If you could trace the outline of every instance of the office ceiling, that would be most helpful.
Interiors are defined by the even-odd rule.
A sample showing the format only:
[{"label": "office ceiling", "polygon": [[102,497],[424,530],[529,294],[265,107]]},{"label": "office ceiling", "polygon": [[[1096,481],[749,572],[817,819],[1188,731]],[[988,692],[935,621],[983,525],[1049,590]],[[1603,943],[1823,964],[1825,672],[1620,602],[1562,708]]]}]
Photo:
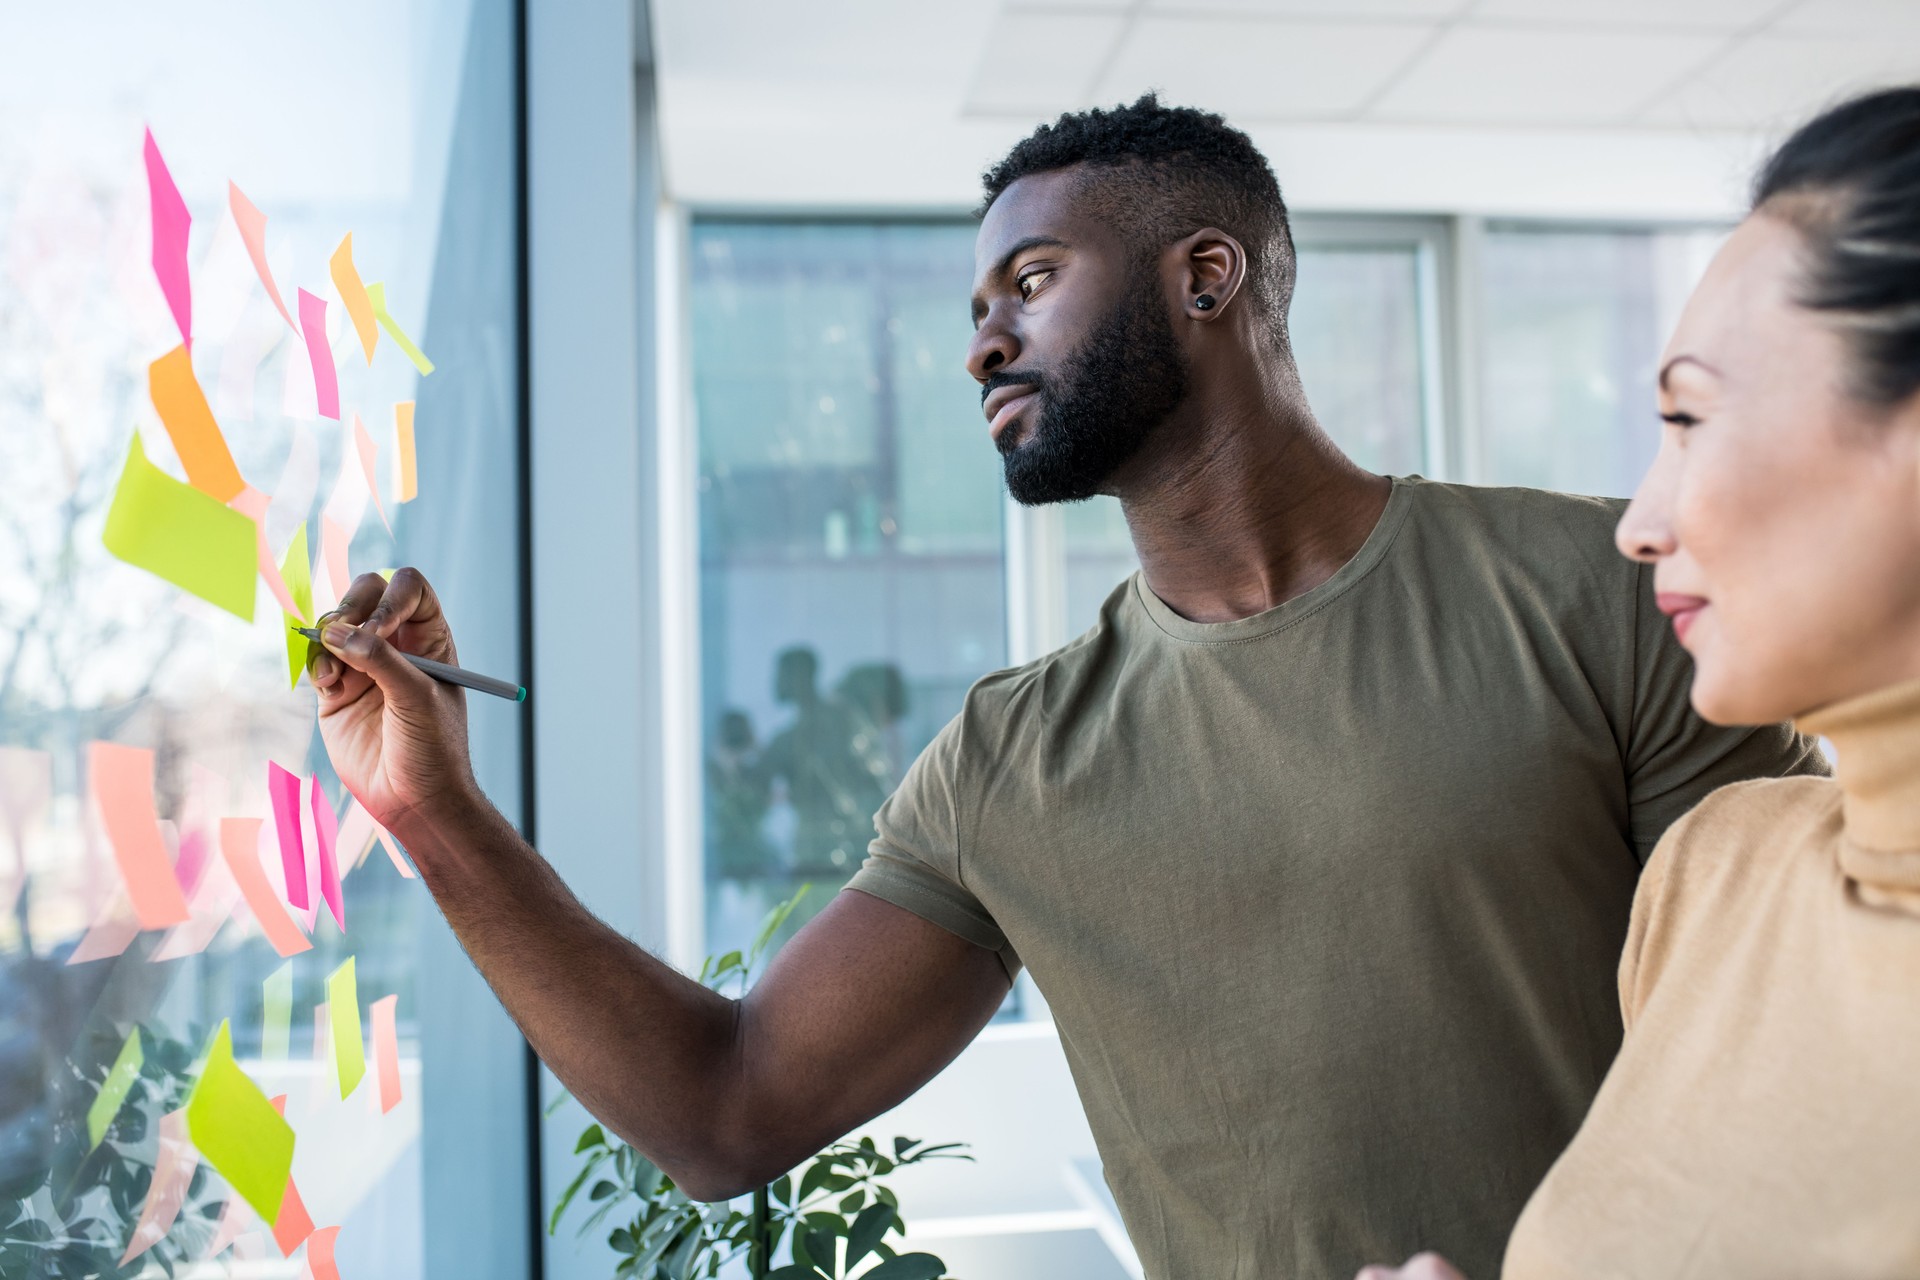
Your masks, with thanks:
[{"label": "office ceiling", "polygon": [[1130,99],[1150,87],[1170,101],[1213,107],[1252,132],[1274,157],[1295,204],[1387,208],[1458,206],[1471,191],[1486,190],[1488,207],[1546,199],[1603,214],[1635,211],[1707,214],[1733,199],[1758,149],[1807,112],[1850,88],[1920,78],[1920,0],[1003,0],[653,0],[653,32],[668,183],[676,194],[700,205],[957,206],[970,202],[980,167],[1038,122],[1060,111]]}]

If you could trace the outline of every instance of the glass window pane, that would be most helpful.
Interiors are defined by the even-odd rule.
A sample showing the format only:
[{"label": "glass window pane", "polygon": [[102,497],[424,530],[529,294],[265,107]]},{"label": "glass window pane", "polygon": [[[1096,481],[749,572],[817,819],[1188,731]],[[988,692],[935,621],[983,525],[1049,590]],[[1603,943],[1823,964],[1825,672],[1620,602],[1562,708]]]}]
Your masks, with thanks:
[{"label": "glass window pane", "polygon": [[762,912],[805,882],[815,887],[793,928],[825,903],[865,857],[874,812],[918,752],[957,710],[969,684],[1005,661],[1000,471],[979,419],[977,392],[963,370],[974,228],[969,224],[862,224],[699,220],[691,238],[693,376],[700,463],[700,557],[708,950],[719,953],[746,943]]},{"label": "glass window pane", "polygon": [[[25,1199],[68,1264],[92,1241],[114,1262],[133,1231],[159,1151],[160,1114],[179,1106],[212,1027],[227,1019],[241,1069],[285,1106],[296,1136],[293,1179],[316,1226],[338,1226],[337,1259],[344,1275],[423,1275],[421,936],[438,918],[420,882],[403,878],[380,845],[342,844],[344,935],[323,906],[303,924],[312,948],[283,961],[244,904],[221,847],[222,818],[263,819],[261,843],[243,850],[285,892],[267,791],[269,759],[317,782],[323,804],[352,831],[349,805],[318,741],[311,686],[291,688],[282,610],[258,581],[251,624],[111,556],[101,542],[106,511],[135,433],[155,466],[177,480],[186,473],[148,395],[148,365],[182,340],[151,266],[143,126],[150,126],[190,216],[191,364],[245,481],[266,498],[264,538],[278,562],[301,524],[318,552],[323,511],[343,524],[351,573],[418,560],[436,580],[470,666],[516,671],[517,560],[512,8],[487,0],[296,8],[190,3],[161,7],[10,6],[0,18],[0,190],[0,553],[0,1217]],[[89,790],[94,741],[151,751],[156,818],[193,921],[172,931],[134,929],[111,845]],[[372,1001],[395,995],[401,1099],[383,1113],[375,1073],[343,1100],[314,1030],[327,974],[352,955],[364,1035],[373,1034]],[[324,299],[344,423],[321,415],[305,341],[267,298],[230,212],[229,178],[266,214],[265,255],[290,310],[302,288]],[[348,232],[359,276],[383,284],[390,315],[438,365],[425,380],[387,335],[368,361],[327,265]],[[510,814],[517,808],[519,722],[510,709],[474,708],[475,765]],[[153,1255],[172,1271],[203,1253],[231,1191],[209,1171]],[[96,1150],[85,1119],[109,1064],[135,1026],[145,1043],[145,1074]],[[416,501],[401,504],[399,403],[414,401]],[[260,1275],[299,1275],[250,1215],[240,1215]],[[325,71],[324,110],[287,78],[289,60]],[[267,1018],[267,979],[286,970],[287,1021]],[[372,502],[354,435],[355,414],[376,449]],[[9,1251],[0,1272],[43,1274]],[[324,567],[315,593],[324,605],[338,593]]]}]

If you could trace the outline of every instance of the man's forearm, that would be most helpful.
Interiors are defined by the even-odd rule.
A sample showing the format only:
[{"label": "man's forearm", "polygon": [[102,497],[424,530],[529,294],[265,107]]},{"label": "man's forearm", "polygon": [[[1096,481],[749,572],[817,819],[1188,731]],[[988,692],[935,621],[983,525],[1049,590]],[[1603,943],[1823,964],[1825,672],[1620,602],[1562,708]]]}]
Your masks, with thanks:
[{"label": "man's forearm", "polygon": [[546,863],[483,797],[400,819],[395,828],[461,943],[543,1061],[593,1114],[669,1173],[690,1193],[727,1194],[750,1153],[727,1149],[738,1100],[737,1005],[676,972],[592,916]]}]

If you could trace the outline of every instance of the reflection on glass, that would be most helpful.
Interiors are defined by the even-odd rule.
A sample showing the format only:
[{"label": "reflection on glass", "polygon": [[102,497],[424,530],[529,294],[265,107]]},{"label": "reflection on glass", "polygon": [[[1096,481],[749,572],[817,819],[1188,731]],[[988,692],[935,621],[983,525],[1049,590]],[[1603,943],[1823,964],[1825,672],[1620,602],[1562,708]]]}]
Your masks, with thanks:
[{"label": "reflection on glass", "polygon": [[700,462],[700,532],[708,952],[742,946],[765,911],[805,882],[815,889],[789,929],[819,909],[858,866],[873,835],[872,816],[914,757],[957,710],[970,682],[1005,662],[1000,468],[964,368],[973,231],[970,224],[782,223],[698,221],[691,241],[693,368]]}]

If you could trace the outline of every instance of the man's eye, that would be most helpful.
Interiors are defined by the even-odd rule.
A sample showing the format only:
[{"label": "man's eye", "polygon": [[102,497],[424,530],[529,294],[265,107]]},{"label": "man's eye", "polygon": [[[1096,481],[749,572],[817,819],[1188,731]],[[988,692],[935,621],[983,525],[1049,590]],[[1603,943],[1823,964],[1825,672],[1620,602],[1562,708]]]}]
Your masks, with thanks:
[{"label": "man's eye", "polygon": [[1050,270],[1041,270],[1022,275],[1017,283],[1023,300],[1030,299],[1035,289],[1054,273]]}]

